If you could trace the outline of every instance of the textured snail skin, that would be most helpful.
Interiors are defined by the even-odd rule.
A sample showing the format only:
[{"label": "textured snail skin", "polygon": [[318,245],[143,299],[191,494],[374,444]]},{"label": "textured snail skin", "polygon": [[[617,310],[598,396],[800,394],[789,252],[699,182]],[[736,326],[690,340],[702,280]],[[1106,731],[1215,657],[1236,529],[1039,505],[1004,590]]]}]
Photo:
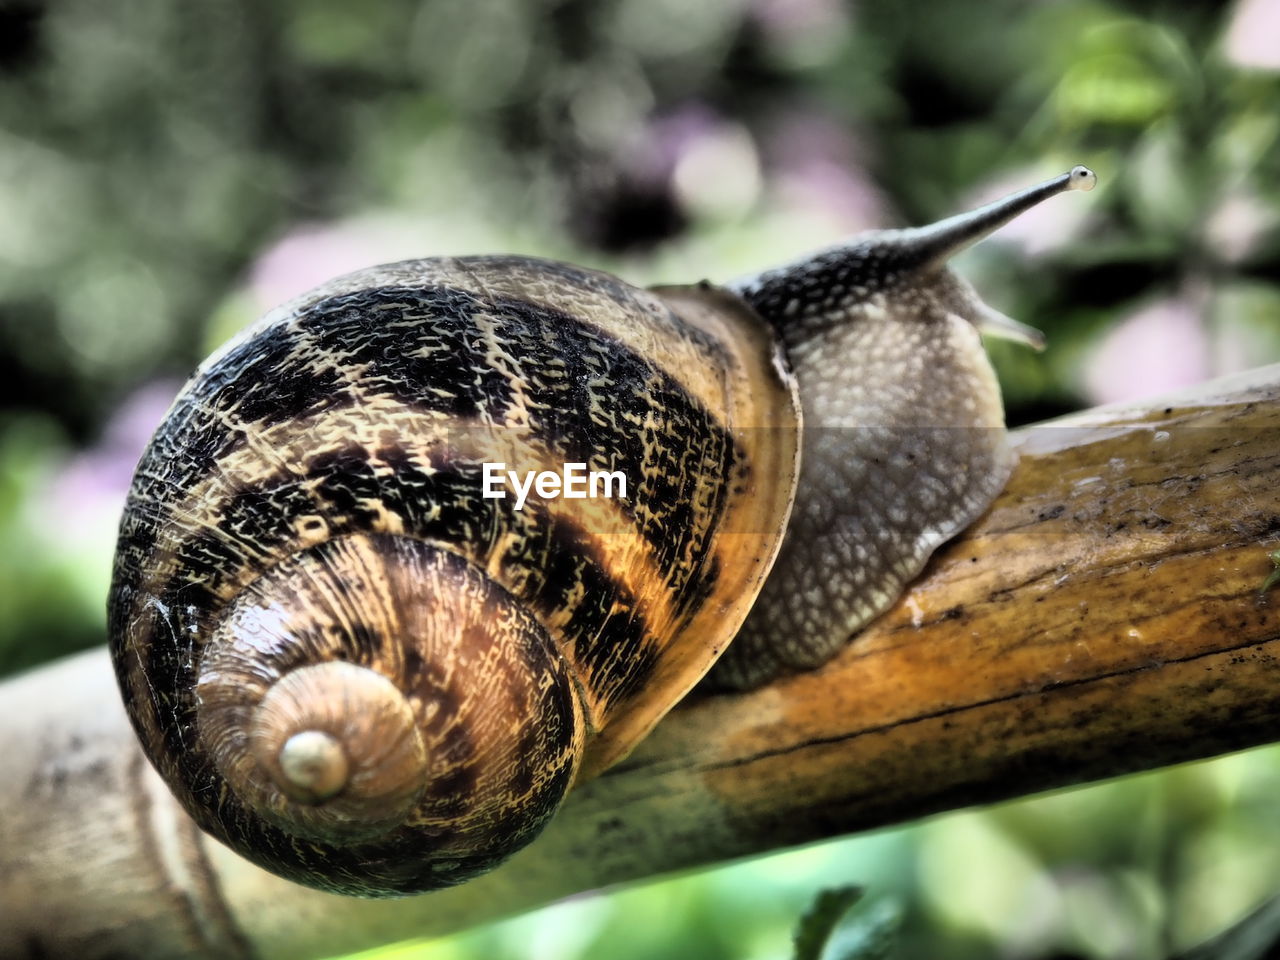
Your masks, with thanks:
[{"label": "textured snail skin", "polygon": [[[205,363],[180,395],[139,464],[122,521],[108,612],[112,654],[126,705],[147,754],[198,824],[250,859],[288,878],[336,892],[389,897],[452,885],[493,867],[538,834],[572,785],[622,758],[696,682],[741,689],[828,660],[918,572],[933,550],[987,508],[1011,469],[997,384],[976,333],[981,325],[1028,338],[1027,330],[990,310],[945,265],[946,258],[1048,195],[1092,186],[1093,175],[1082,168],[932,228],[874,233],[723,289],[706,284],[642,291],[604,273],[527,257],[412,260],[342,276],[272,313]],[[626,499],[483,498],[484,463],[551,471],[573,461],[629,478]]]},{"label": "textured snail skin", "polygon": [[897,277],[869,258],[845,261],[836,284],[855,293],[839,323],[819,301],[791,309],[772,303],[767,284],[745,293],[765,316],[784,316],[779,328],[801,388],[805,426],[799,492],[781,555],[750,616],[709,679],[709,684],[738,689],[754,687],[785,672],[814,667],[833,657],[861,627],[886,609],[922,568],[934,550],[977,518],[1005,485],[1014,461],[1007,444],[999,385],[979,339],[971,289],[944,267],[927,278]]},{"label": "textured snail skin", "polygon": [[864,625],[889,607],[939,546],[980,517],[1006,483],[1015,459],[1007,444],[999,383],[980,342],[979,328],[1041,346],[1041,335],[985,306],[970,285],[946,266],[946,260],[1036,204],[1066,190],[1091,190],[1097,178],[1079,165],[1067,173],[973,211],[924,228],[869,232],[831,249],[731,286],[778,331],[801,392],[804,428],[800,475],[795,504],[781,553],[749,617],[706,681],[713,688],[748,689],[786,673],[818,666],[839,652]]}]

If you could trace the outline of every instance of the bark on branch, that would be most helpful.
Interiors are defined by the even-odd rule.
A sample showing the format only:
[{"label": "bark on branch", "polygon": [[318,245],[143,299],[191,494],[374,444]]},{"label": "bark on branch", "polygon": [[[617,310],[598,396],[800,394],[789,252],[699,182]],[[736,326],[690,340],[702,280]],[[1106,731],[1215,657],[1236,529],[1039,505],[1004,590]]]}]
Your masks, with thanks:
[{"label": "bark on branch", "polygon": [[1280,590],[1260,595],[1280,533],[1280,366],[1143,407],[1102,410],[1020,432],[1021,465],[989,515],[943,551],[900,602],[829,666],[746,695],[695,698],[677,709],[629,760],[577,791],[541,839],[502,868],[463,887],[404,901],[360,902],[306,890],[261,872],[196,831],[142,758],[120,707],[105,652],[88,653],[0,685],[0,742],[0,957],[110,956],[315,958],[403,938],[448,932],[593,888],[783,847],[963,806],[1198,758],[1280,738]]}]

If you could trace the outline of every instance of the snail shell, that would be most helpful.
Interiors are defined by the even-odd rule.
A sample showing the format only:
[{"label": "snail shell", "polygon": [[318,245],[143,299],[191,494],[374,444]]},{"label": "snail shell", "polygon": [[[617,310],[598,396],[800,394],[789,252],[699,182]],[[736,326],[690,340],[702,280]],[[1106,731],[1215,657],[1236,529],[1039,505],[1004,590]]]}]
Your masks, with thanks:
[{"label": "snail shell", "polygon": [[[149,755],[200,825],[250,858],[298,881],[349,894],[404,894],[456,883],[490,868],[535,836],[573,782],[623,755],[707,671],[745,616],[778,547],[794,493],[798,403],[770,330],[741,300],[709,288],[642,292],[602,273],[525,257],[409,261],[345,276],[273,313],[202,367],[177,400],[139,467],[122,526],[110,608],[115,664],[131,716]],[[484,462],[538,470],[569,461],[629,477],[627,499],[491,499],[481,497]]]}]

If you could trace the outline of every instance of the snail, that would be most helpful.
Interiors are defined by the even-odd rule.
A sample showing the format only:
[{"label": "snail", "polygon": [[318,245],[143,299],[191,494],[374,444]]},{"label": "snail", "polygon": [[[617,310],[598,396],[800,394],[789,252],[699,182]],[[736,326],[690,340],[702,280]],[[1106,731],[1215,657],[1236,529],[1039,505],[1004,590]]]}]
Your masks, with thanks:
[{"label": "snail", "polygon": [[[274,310],[203,363],[178,397],[139,463],[123,514],[109,602],[111,652],[124,699],[145,752],[197,823],[249,859],[297,882],[356,896],[397,896],[456,884],[490,869],[535,838],[572,787],[617,762],[696,684],[743,690],[830,659],[917,574],[932,551],[983,513],[1012,470],[997,382],[980,342],[978,327],[1036,342],[1038,334],[987,307],[945,261],[1047,196],[1094,186],[1093,173],[1078,166],[1062,176],[931,227],[874,232],[738,282],[642,290],[596,270],[514,255],[410,260],[344,275]],[[626,496],[584,492],[596,476],[622,478]]]}]

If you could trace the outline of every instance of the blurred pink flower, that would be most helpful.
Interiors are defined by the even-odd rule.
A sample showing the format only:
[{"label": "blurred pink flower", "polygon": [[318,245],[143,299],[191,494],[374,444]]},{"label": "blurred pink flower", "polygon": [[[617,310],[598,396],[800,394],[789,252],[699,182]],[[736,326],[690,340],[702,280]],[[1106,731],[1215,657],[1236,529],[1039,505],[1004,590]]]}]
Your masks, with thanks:
[{"label": "blurred pink flower", "polygon": [[1092,404],[1129,401],[1152,396],[1203,381],[1212,375],[1209,338],[1204,321],[1205,293],[1197,289],[1178,296],[1147,303],[1137,309],[1106,335],[1089,358],[1083,375],[1085,394]]},{"label": "blurred pink flower", "polygon": [[786,56],[797,57],[801,63],[825,60],[836,53],[849,27],[851,16],[851,5],[841,0],[753,0],[747,12],[755,21],[766,38]]},{"label": "blurred pink flower", "polygon": [[704,102],[689,102],[650,121],[643,136],[635,145],[636,149],[629,155],[628,172],[645,185],[655,187],[664,185],[669,181],[681,159],[700,142],[716,135],[726,123],[725,119]]},{"label": "blurred pink flower", "polygon": [[1219,259],[1228,263],[1240,262],[1250,255],[1264,235],[1275,226],[1276,219],[1273,213],[1265,207],[1259,197],[1241,190],[1236,190],[1227,194],[1204,223],[1204,228],[1208,247],[1214,251]]},{"label": "blurred pink flower", "polygon": [[638,131],[620,162],[624,179],[642,197],[648,197],[660,206],[666,197],[675,201],[685,213],[697,217],[710,211],[742,213],[756,201],[760,186],[759,165],[755,140],[742,124],[729,120],[701,101],[691,101],[672,111],[655,117]]},{"label": "blurred pink flower", "polygon": [[1280,0],[1239,0],[1226,31],[1224,46],[1226,57],[1238,66],[1274,70],[1280,69]]},{"label": "blurred pink flower", "polygon": [[259,256],[250,273],[249,290],[259,311],[266,311],[337,276],[371,265],[422,255],[422,240],[404,225],[374,220],[362,221],[345,221],[332,224],[306,224],[297,226]]},{"label": "blurred pink flower", "polygon": [[67,543],[75,544],[88,532],[97,529],[106,520],[113,526],[118,520],[134,470],[145,447],[176,395],[179,385],[176,381],[162,380],[145,385],[127,398],[108,421],[98,444],[72,457],[51,484],[39,509]]},{"label": "blurred pink flower", "polygon": [[841,20],[844,14],[842,3],[838,0],[753,0],[750,11],[758,20],[768,27],[780,29],[793,29],[821,25],[825,26]]},{"label": "blurred pink flower", "polygon": [[787,206],[830,217],[840,230],[854,231],[888,226],[890,217],[886,199],[866,170],[864,150],[847,126],[818,113],[795,111],[770,132],[765,147],[765,158],[783,203]]},{"label": "blurred pink flower", "polygon": [[[843,125],[820,114],[795,110],[764,134],[761,146],[767,176],[785,207],[833,220],[834,231],[856,231],[885,225],[888,218],[884,198],[864,168],[859,144]],[[723,136],[733,124],[703,102],[690,102],[653,120],[642,138],[637,139],[628,169],[637,180],[651,186],[665,185],[673,176],[682,159],[713,139]]]}]

